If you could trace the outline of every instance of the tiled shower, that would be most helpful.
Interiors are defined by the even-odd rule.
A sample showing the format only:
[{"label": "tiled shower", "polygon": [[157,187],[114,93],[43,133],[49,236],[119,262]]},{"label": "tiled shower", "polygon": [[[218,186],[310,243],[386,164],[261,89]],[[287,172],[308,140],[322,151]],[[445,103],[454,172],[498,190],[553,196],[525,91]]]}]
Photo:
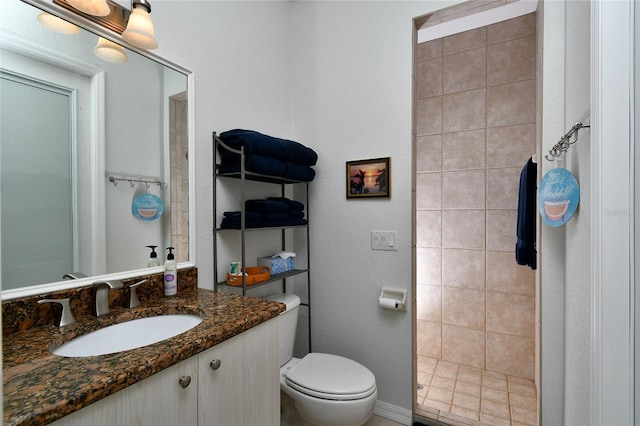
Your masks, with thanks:
[{"label": "tiled shower", "polygon": [[[461,414],[475,421],[510,424],[535,422],[535,274],[530,268],[515,264],[515,251],[519,174],[536,147],[536,13],[419,44],[416,51],[415,67],[416,241],[418,383],[423,387],[418,392],[418,405]],[[482,377],[504,380],[504,389],[498,396],[479,379],[479,390],[467,395],[454,381],[435,381],[438,365],[448,368],[446,374],[475,372]],[[509,383],[529,387],[524,399],[510,392]]]}]

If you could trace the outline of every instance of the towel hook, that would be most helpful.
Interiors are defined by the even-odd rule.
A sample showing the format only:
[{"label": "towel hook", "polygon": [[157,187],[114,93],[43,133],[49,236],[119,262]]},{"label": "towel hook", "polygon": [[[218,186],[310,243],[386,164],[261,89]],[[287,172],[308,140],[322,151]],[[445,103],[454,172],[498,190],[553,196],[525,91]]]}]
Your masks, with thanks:
[{"label": "towel hook", "polygon": [[[585,125],[578,121],[565,135],[561,137],[560,141],[553,146],[545,156],[548,161],[553,161],[560,156],[569,149],[571,145],[578,141],[578,133],[579,129],[584,128],[590,128],[590,124]],[[570,137],[574,136],[573,141]]]}]

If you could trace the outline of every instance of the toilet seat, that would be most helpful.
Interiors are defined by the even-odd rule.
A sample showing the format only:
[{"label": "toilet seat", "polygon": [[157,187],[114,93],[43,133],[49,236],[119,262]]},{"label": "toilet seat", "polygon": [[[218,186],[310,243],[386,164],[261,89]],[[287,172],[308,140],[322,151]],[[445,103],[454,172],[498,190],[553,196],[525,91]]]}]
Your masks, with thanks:
[{"label": "toilet seat", "polygon": [[320,353],[309,353],[286,372],[286,383],[294,389],[309,396],[330,400],[342,401],[363,399],[373,394],[376,390],[375,376],[367,368],[353,360],[336,355]]}]

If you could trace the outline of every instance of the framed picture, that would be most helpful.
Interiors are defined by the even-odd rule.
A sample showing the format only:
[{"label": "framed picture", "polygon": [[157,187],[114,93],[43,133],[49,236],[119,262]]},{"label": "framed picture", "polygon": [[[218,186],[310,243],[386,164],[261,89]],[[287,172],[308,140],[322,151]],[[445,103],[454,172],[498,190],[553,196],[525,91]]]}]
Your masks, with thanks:
[{"label": "framed picture", "polygon": [[346,199],[359,198],[384,197],[389,198],[391,193],[391,180],[390,157],[346,162]]}]

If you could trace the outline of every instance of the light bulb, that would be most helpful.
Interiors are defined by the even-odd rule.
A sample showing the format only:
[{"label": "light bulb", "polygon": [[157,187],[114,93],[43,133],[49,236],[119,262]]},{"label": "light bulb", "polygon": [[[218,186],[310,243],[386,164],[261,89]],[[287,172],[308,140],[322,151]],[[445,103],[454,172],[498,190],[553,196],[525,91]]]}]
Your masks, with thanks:
[{"label": "light bulb", "polygon": [[104,60],[113,63],[124,63],[128,61],[128,57],[123,47],[107,39],[100,37],[97,44],[94,49],[94,53],[99,57]]},{"label": "light bulb", "polygon": [[87,14],[94,16],[106,16],[110,14],[110,8],[106,1],[107,0],[67,0],[67,3],[76,9]]},{"label": "light bulb", "polygon": [[37,20],[43,25],[49,29],[56,32],[63,34],[70,35],[74,35],[79,34],[80,28],[75,25],[60,18],[43,11],[37,16]]},{"label": "light bulb", "polygon": [[125,40],[131,44],[140,48],[147,49],[154,49],[158,47],[158,44],[156,40],[153,24],[149,14],[144,7],[136,7],[134,3],[134,8],[129,18],[127,26],[122,35]]}]

